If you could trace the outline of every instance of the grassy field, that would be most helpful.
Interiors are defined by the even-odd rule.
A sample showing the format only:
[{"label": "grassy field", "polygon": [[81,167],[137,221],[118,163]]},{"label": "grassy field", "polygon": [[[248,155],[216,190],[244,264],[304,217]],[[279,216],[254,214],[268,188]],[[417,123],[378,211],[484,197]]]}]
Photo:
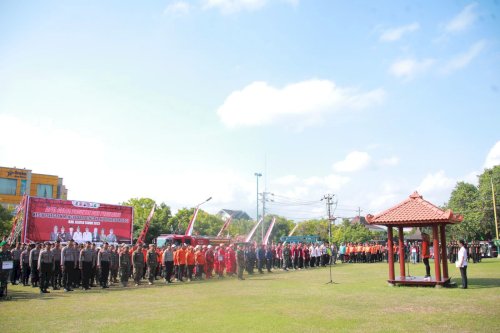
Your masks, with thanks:
[{"label": "grassy field", "polygon": [[[12,301],[0,302],[0,332],[234,332],[441,332],[500,332],[500,259],[488,259],[479,264],[469,264],[469,290],[455,288],[391,287],[387,285],[387,264],[339,264],[332,268],[334,284],[325,284],[329,279],[329,268],[285,272],[277,271],[271,274],[257,275],[248,278],[244,281],[229,279],[166,285],[160,283],[156,285],[124,288],[114,287],[104,291],[97,289],[67,293],[56,291],[41,296],[36,288],[9,285]],[[410,266],[412,275],[423,275],[424,269],[422,264]],[[452,264],[450,271],[454,281],[460,284],[459,273]]]}]

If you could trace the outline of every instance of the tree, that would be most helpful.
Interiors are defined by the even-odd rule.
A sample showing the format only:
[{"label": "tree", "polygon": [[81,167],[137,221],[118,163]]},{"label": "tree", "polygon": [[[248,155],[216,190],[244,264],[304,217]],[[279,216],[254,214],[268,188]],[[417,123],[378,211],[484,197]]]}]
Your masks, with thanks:
[{"label": "tree", "polygon": [[476,186],[465,182],[458,182],[451,194],[450,199],[446,207],[455,213],[462,214],[464,218],[461,223],[451,226],[449,234],[453,239],[465,239],[470,240],[479,239],[484,232],[481,221],[482,217],[480,195]]},{"label": "tree", "polygon": [[479,183],[478,187],[479,193],[479,197],[481,201],[482,215],[482,221],[485,231],[484,237],[487,239],[491,239],[497,236],[496,235],[494,217],[492,183],[494,190],[497,208],[497,215],[499,212],[499,203],[500,195],[499,197],[500,185],[500,164],[490,169],[485,169],[483,173],[479,177]]},{"label": "tree", "polygon": [[[492,183],[494,188],[496,198],[498,198],[498,191],[500,191],[500,166],[496,166],[490,169],[485,169],[483,173],[479,176],[479,183],[477,187],[472,184],[462,182],[458,182],[455,188],[452,192],[448,203],[445,208],[449,208],[455,213],[462,214],[464,218],[462,223],[454,225],[449,228],[451,238],[456,239],[476,240],[483,239],[491,239],[496,236],[494,218],[492,190]],[[498,208],[498,199],[497,201],[497,210]]]},{"label": "tree", "polygon": [[347,219],[343,219],[342,224],[332,229],[332,237],[334,242],[338,244],[346,242],[363,243],[367,241],[372,240],[374,237],[373,233],[366,228],[363,224],[359,223],[353,224]]},{"label": "tree", "polygon": [[10,233],[12,228],[13,217],[12,212],[7,209],[1,205],[0,206],[0,237],[7,236],[9,236]]},{"label": "tree", "polygon": [[319,236],[323,240],[327,240],[329,232],[328,227],[328,220],[326,219],[316,220],[318,219],[312,219],[314,220],[309,220],[301,222],[298,227],[295,233],[297,235],[314,235]]},{"label": "tree", "polygon": [[242,236],[246,236],[251,230],[255,224],[256,222],[252,220],[238,219],[234,219],[231,223],[228,229],[229,230],[229,234],[233,237]]},{"label": "tree", "polygon": [[[170,233],[170,227],[169,223],[171,219],[171,212],[170,207],[163,203],[156,205],[155,212],[147,233],[145,241],[147,243],[151,243],[159,235],[163,233]],[[156,204],[155,201],[149,198],[133,198],[121,204],[134,207],[134,239],[137,239],[144,227],[146,221],[151,211],[152,207]]]}]

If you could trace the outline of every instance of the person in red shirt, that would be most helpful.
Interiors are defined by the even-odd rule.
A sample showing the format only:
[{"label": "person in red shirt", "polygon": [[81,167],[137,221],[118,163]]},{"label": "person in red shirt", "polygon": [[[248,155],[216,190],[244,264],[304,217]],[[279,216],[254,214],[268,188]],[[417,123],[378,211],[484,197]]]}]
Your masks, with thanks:
[{"label": "person in red shirt", "polygon": [[216,269],[219,277],[219,279],[224,277],[225,263],[225,252],[223,244],[220,244],[217,251],[215,261],[216,259],[217,265],[216,263],[217,267]]},{"label": "person in red shirt", "polygon": [[430,279],[430,271],[429,260],[430,256],[429,249],[429,244],[430,238],[428,234],[424,233],[422,233],[422,256],[426,271],[425,279]]},{"label": "person in red shirt", "polygon": [[207,250],[205,253],[205,263],[206,272],[205,270],[206,278],[211,280],[214,267],[214,252],[212,249],[212,245],[208,245]]}]

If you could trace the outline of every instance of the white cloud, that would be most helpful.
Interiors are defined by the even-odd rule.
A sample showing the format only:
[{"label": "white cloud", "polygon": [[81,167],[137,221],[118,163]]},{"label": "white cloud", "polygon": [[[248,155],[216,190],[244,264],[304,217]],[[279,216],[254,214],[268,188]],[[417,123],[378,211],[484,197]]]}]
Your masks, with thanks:
[{"label": "white cloud", "polygon": [[425,73],[435,62],[435,60],[431,58],[420,60],[410,59],[406,59],[400,60],[391,65],[390,69],[390,73],[395,76],[404,80],[411,80],[416,76],[420,74]]},{"label": "white cloud", "polygon": [[399,164],[400,160],[398,157],[394,156],[391,157],[382,159],[377,163],[381,166],[394,166]]},{"label": "white cloud", "polygon": [[268,0],[205,0],[203,7],[206,9],[214,9],[212,8],[218,9],[223,13],[228,14],[237,12],[245,10],[248,11],[254,11],[263,8],[268,2]]},{"label": "white cloud", "polygon": [[299,179],[297,176],[293,175],[287,175],[273,180],[272,183],[278,185],[291,185],[297,182]]},{"label": "white cloud", "polygon": [[458,55],[452,59],[443,67],[442,72],[445,73],[449,73],[453,71],[461,69],[465,67],[475,58],[479,55],[484,48],[486,44],[485,40],[481,40],[471,46],[468,51],[462,54]]},{"label": "white cloud", "polygon": [[338,192],[343,186],[350,182],[350,178],[349,177],[332,174],[330,174],[324,178],[324,182],[328,191]]},{"label": "white cloud", "polygon": [[474,9],[477,7],[477,3],[471,3],[464,8],[460,13],[447,23],[445,27],[445,31],[449,33],[454,33],[461,32],[468,29],[475,21],[477,18],[477,14]]},{"label": "white cloud", "polygon": [[487,156],[484,164],[484,168],[491,168],[497,165],[500,165],[500,141],[497,141],[495,145],[492,147]]},{"label": "white cloud", "polygon": [[232,92],[225,100],[222,106],[218,108],[217,113],[222,122],[229,127],[267,125],[287,117],[295,117],[307,122],[316,118],[322,113],[345,108],[358,109],[381,103],[385,97],[385,91],[381,89],[372,90],[366,93],[359,93],[353,89],[341,88],[331,81],[314,79],[287,85],[281,89],[270,86],[267,82],[258,81],[252,83],[240,90]]},{"label": "white cloud", "polygon": [[191,9],[191,5],[188,3],[184,1],[179,1],[172,3],[167,6],[164,11],[164,14],[185,15],[189,14],[189,13]]},{"label": "white cloud", "polygon": [[391,42],[396,41],[402,38],[404,34],[412,32],[417,31],[420,27],[419,23],[415,22],[414,23],[394,28],[390,29],[384,31],[380,37],[380,40],[386,42]]},{"label": "white cloud", "polygon": [[334,163],[333,169],[338,172],[352,172],[359,171],[368,167],[371,161],[371,156],[365,152],[354,151],[349,153],[344,160]]},{"label": "white cloud", "polygon": [[425,199],[430,201],[437,205],[439,205],[445,202],[449,199],[450,194],[456,183],[456,180],[446,176],[444,171],[440,169],[440,171],[426,175],[420,184],[417,188],[417,190]]}]

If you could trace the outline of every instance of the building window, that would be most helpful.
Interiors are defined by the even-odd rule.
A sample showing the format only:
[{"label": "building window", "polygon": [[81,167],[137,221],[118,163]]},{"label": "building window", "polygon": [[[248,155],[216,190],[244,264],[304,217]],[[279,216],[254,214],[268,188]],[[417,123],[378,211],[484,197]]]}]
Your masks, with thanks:
[{"label": "building window", "polygon": [[21,196],[25,194],[26,194],[26,187],[27,181],[25,180],[21,180],[20,194]]},{"label": "building window", "polygon": [[37,187],[37,196],[39,197],[50,198],[54,197],[52,195],[52,189],[53,189],[52,185],[40,184],[38,184]]},{"label": "building window", "polygon": [[9,195],[16,195],[17,183],[17,179],[0,178],[0,194]]}]

